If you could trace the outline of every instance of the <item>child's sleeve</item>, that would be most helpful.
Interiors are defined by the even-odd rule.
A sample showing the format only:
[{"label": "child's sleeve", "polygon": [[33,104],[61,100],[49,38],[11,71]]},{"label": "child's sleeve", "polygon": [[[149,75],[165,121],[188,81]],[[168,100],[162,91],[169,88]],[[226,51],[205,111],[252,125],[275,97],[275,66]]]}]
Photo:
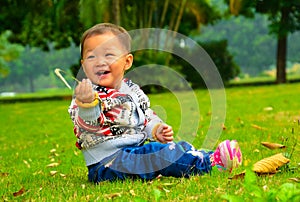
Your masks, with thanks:
[{"label": "child's sleeve", "polygon": [[94,107],[87,108],[79,107],[78,108],[78,116],[84,120],[87,121],[93,121],[98,119],[100,115],[101,111],[100,112],[100,107],[101,106],[97,105]]},{"label": "child's sleeve", "polygon": [[73,99],[69,108],[68,111],[70,115],[72,121],[74,125],[74,133],[77,138],[76,147],[80,149],[85,148],[91,147],[95,144],[91,136],[92,135],[102,132],[98,130],[101,128],[99,127],[101,119],[101,111],[100,106],[97,106],[89,108],[84,109],[76,104],[75,99]]},{"label": "child's sleeve", "polygon": [[146,119],[144,131],[146,132],[148,137],[151,138],[155,139],[156,137],[156,131],[157,129],[163,122],[154,111],[150,108],[148,108],[145,112]]},{"label": "child's sleeve", "polygon": [[96,133],[98,132],[100,123],[103,117],[102,115],[101,117],[101,110],[99,105],[93,106],[95,107],[85,108],[76,105],[75,99],[73,99],[69,108],[69,113],[75,127],[74,129],[77,136],[79,136],[81,132],[85,131],[88,132],[92,133]]}]

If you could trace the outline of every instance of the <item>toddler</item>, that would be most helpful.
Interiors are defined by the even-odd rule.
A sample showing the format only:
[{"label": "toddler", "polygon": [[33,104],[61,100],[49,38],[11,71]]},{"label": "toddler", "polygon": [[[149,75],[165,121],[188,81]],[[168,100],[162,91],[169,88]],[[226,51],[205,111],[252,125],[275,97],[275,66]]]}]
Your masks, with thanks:
[{"label": "toddler", "polygon": [[133,56],[130,52],[131,46],[131,38],[124,28],[108,23],[102,23],[94,26],[84,33],[81,40],[81,64],[86,77],[75,88],[74,97],[69,108],[69,112],[74,125],[74,132],[77,138],[76,146],[82,151],[88,170],[88,179],[92,182],[123,180],[127,178],[150,180],[159,176],[188,177],[192,175],[200,175],[211,172],[212,166],[216,166],[221,170],[226,170],[230,171],[240,165],[242,160],[242,155],[237,142],[226,140],[219,144],[215,152],[195,149],[192,145],[184,141],[176,143],[173,140],[173,132],[172,127],[162,121],[151,109],[149,99],[137,84],[128,79],[124,78],[125,71],[131,67],[133,62]]}]

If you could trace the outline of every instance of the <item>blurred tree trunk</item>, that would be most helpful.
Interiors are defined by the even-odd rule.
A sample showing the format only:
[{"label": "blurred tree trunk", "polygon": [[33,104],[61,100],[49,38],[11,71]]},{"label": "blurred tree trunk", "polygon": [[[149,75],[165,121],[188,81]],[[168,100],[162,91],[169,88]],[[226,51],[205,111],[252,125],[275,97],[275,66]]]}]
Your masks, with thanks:
[{"label": "blurred tree trunk", "polygon": [[161,17],[160,23],[159,27],[162,28],[163,28],[165,20],[166,15],[168,8],[169,4],[169,0],[165,0],[163,10]]},{"label": "blurred tree trunk", "polygon": [[[281,83],[286,83],[286,64],[287,46],[287,39],[288,33],[284,32],[282,35],[279,31],[278,35],[277,46],[277,54],[276,59],[277,57],[276,68],[276,83],[280,84]],[[286,8],[282,8],[281,11],[281,16],[280,23],[281,25],[285,25],[286,24],[288,20],[289,10]]]},{"label": "blurred tree trunk", "polygon": [[120,1],[118,0],[114,0],[112,1],[113,7],[113,18],[114,24],[119,25],[120,25]]},{"label": "blurred tree trunk", "polygon": [[281,83],[286,83],[286,64],[287,46],[287,36],[283,36],[278,38],[277,47],[277,53],[276,74],[276,83],[280,84]]},{"label": "blurred tree trunk", "polygon": [[[173,35],[171,37],[170,48],[169,46],[170,50],[168,51],[172,51],[173,49],[174,44],[175,42],[174,40],[178,31],[180,24],[184,11],[186,4],[187,0],[182,0],[180,5],[179,8],[178,14],[177,17],[175,24],[174,29],[172,29],[173,31]],[[168,66],[170,62],[172,55],[170,54],[169,53],[166,59],[166,65]],[[166,41],[170,41],[168,39],[168,37]],[[174,19],[176,16],[175,14]],[[167,46],[169,45],[168,43]]]},{"label": "blurred tree trunk", "polygon": [[179,28],[180,24],[183,14],[187,0],[182,0],[181,3],[178,16],[177,15],[176,23],[174,29],[174,36],[176,31],[177,32]]},{"label": "blurred tree trunk", "polygon": [[[286,83],[287,80],[286,75],[287,45],[287,39],[289,34],[300,30],[300,24],[299,26],[300,16],[299,12],[300,8],[300,0],[288,0],[290,1],[282,0],[261,0],[257,1],[249,0],[229,0],[229,4],[232,15],[243,15],[247,17],[253,17],[256,13],[260,13],[268,16],[270,22],[269,27],[269,31],[276,36],[277,40],[276,71],[276,83]],[[228,0],[224,0],[224,1],[228,3]]]},{"label": "blurred tree trunk", "polygon": [[152,27],[152,23],[153,15],[156,5],[156,1],[151,1],[150,8],[148,16],[147,28],[148,28]]},{"label": "blurred tree trunk", "polygon": [[30,92],[35,92],[34,82],[34,78],[32,74],[29,74],[28,80],[29,78],[29,84]]}]

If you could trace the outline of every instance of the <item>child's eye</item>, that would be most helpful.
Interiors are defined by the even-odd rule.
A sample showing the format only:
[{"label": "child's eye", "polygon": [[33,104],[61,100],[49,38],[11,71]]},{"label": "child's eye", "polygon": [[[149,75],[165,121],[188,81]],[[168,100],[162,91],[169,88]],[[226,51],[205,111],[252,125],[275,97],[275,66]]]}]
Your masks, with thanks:
[{"label": "child's eye", "polygon": [[93,59],[97,56],[91,55],[86,57],[88,58],[86,59]]},{"label": "child's eye", "polygon": [[107,57],[111,57],[115,55],[112,53],[108,53],[104,55]]},{"label": "child's eye", "polygon": [[85,58],[88,60],[93,60],[97,57],[94,55],[89,55]]}]

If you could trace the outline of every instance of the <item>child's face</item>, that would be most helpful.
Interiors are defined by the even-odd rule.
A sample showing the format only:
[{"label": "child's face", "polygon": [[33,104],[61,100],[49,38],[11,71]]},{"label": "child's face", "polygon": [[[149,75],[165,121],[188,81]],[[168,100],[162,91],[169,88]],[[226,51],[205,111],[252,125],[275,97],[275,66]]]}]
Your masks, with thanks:
[{"label": "child's face", "polygon": [[84,41],[83,48],[83,57],[81,61],[85,73],[88,78],[95,84],[111,88],[119,89],[122,80],[124,75],[125,70],[127,70],[131,67],[133,59],[132,54],[128,54],[117,37],[113,33],[109,32],[104,34],[98,35],[94,35],[88,38]]}]

